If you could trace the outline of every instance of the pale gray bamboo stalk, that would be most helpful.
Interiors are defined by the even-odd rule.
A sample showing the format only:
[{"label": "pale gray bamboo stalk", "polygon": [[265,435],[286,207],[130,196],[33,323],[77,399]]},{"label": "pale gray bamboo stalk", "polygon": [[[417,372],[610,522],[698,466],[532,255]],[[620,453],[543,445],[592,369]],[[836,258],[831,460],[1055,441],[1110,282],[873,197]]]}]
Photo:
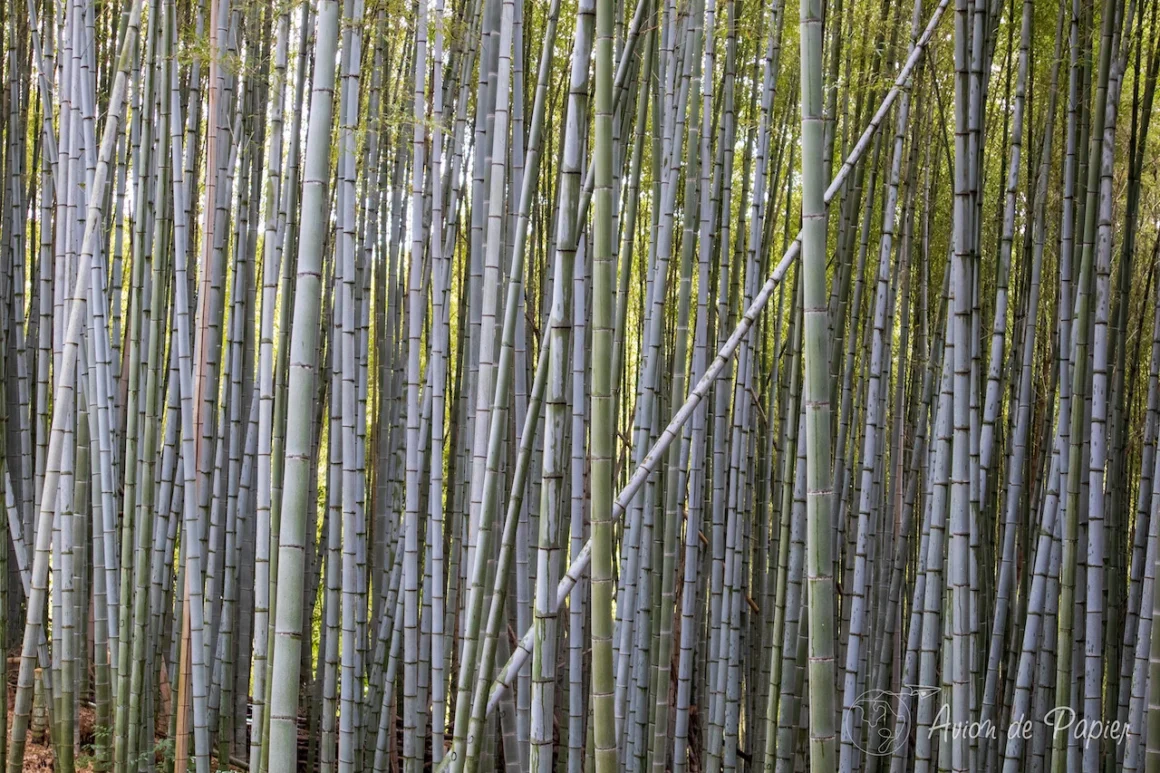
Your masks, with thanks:
[{"label": "pale gray bamboo stalk", "polygon": [[[948,307],[947,318],[943,321],[944,349],[933,435],[935,440],[931,449],[933,470],[929,475],[931,490],[927,500],[929,532],[925,572],[922,628],[918,686],[919,690],[935,689],[936,658],[944,626],[943,603],[945,583],[944,566],[945,562],[946,522],[949,479],[953,362],[953,340],[947,340],[950,327],[950,271],[946,271],[944,282],[944,304]],[[932,764],[932,724],[938,705],[919,694],[916,729],[915,772],[924,773]]]},{"label": "pale gray bamboo stalk", "polygon": [[[1110,277],[1112,242],[1113,172],[1117,115],[1124,62],[1114,50],[1109,52],[1114,58],[1109,72],[1103,132],[1099,146],[1099,180],[1095,267],[1095,315],[1092,343],[1090,455],[1087,519],[1087,552],[1083,695],[1084,717],[1089,724],[1104,721],[1104,654],[1105,587],[1108,580],[1106,562],[1107,529],[1105,507],[1105,466],[1108,460],[1109,348],[1113,332],[1109,329],[1110,309]],[[1083,765],[1098,766],[1103,758],[1104,742],[1086,743],[1083,750]],[[1129,38],[1135,3],[1129,1],[1128,20]],[[1095,168],[1095,157],[1088,161]],[[1113,631],[1112,642],[1119,637]]]},{"label": "pale gray bamboo stalk", "polygon": [[419,550],[418,524],[420,507],[420,481],[421,467],[419,427],[420,417],[420,359],[419,344],[426,308],[425,298],[421,294],[421,279],[425,238],[422,219],[426,145],[424,128],[427,57],[428,6],[425,0],[418,0],[415,14],[416,26],[412,107],[414,114],[411,195],[411,250],[408,274],[406,323],[407,330],[405,480],[403,534],[404,547],[403,556],[403,756],[405,773],[418,773],[421,763],[417,721],[420,711],[418,696],[419,600],[418,596]]},{"label": "pale gray bamboo stalk", "polygon": [[[792,487],[791,526],[789,530],[786,571],[786,606],[781,653],[779,696],[777,710],[775,739],[772,743],[767,740],[766,769],[773,764],[770,751],[776,754],[776,766],[773,770],[784,772],[793,769],[797,723],[800,712],[800,690],[805,669],[801,643],[805,637],[808,619],[802,619],[805,540],[805,505],[806,447],[800,440],[794,449],[795,459]],[[804,412],[798,405],[797,435],[804,434]],[[787,421],[793,421],[792,416],[787,416]]]},{"label": "pale gray bamboo stalk", "polygon": [[271,482],[270,477],[274,398],[273,349],[274,319],[282,257],[282,251],[278,248],[279,204],[281,200],[283,129],[289,30],[289,12],[279,15],[272,65],[272,86],[274,93],[267,164],[267,200],[263,243],[261,312],[259,333],[257,482],[255,515],[256,533],[253,659],[252,714],[255,731],[251,733],[249,767],[255,773],[259,770],[265,722],[270,588]]},{"label": "pale gray bamboo stalk", "polygon": [[[334,56],[338,41],[338,5],[336,0],[322,0],[319,5],[315,46],[315,67],[305,161],[301,230],[291,343],[288,406],[290,412],[301,411],[313,403],[318,360],[319,304],[325,223],[326,184],[329,177],[329,150],[335,70]],[[301,637],[303,628],[302,601],[309,485],[307,471],[311,462],[312,422],[289,421],[286,432],[286,455],[279,535],[276,618],[271,680],[269,753],[271,770],[294,770],[297,766],[297,723]]]},{"label": "pale gray bamboo stalk", "polygon": [[450,333],[444,310],[448,305],[451,279],[451,260],[443,256],[443,112],[444,25],[446,18],[443,0],[436,0],[435,16],[436,24],[433,51],[431,156],[433,173],[431,178],[432,202],[430,252],[436,283],[433,289],[433,317],[436,325],[433,334],[431,374],[432,390],[431,451],[428,534],[430,550],[431,596],[431,625],[430,674],[432,727],[431,748],[433,764],[439,764],[445,754],[444,743],[446,716],[446,652],[450,644],[445,633],[444,528],[444,457],[446,441],[444,429],[446,361]]},{"label": "pale gray bamboo stalk", "polygon": [[[1022,9],[1018,69],[1016,78],[1011,142],[1001,241],[999,275],[996,297],[986,397],[984,404],[982,435],[980,442],[980,499],[985,501],[994,439],[994,424],[998,412],[1000,372],[1006,333],[1007,280],[1015,225],[1015,210],[1020,171],[1025,96],[1032,17],[1030,3],[1024,2]],[[1004,520],[1002,548],[980,721],[984,723],[995,722],[998,684],[998,670],[1003,648],[1014,580],[1014,556],[1017,522],[1017,508],[1023,481],[1023,467],[1030,421],[1029,406],[1023,400],[1030,400],[1031,359],[1034,351],[1025,348],[1020,378],[1020,402],[1013,443],[1014,451],[1009,462],[1006,515]],[[1033,346],[1038,298],[1038,276],[1032,283],[1028,312],[1031,321],[1024,332]]]},{"label": "pale gray bamboo stalk", "polygon": [[359,582],[358,560],[360,508],[357,501],[360,472],[358,464],[358,332],[355,328],[358,317],[356,286],[358,279],[355,224],[355,136],[359,123],[362,41],[361,26],[363,10],[363,0],[355,0],[344,8],[343,71],[341,81],[339,182],[343,205],[339,207],[339,216],[336,261],[336,279],[341,278],[341,320],[340,361],[341,365],[342,465],[341,505],[342,519],[341,698],[338,767],[339,773],[353,773],[355,766],[355,739],[362,694],[361,678],[357,666],[356,606],[366,607],[365,584]]},{"label": "pale gray bamboo stalk", "polygon": [[[686,502],[685,566],[682,579],[681,616],[673,755],[673,770],[682,773],[686,769],[689,725],[689,710],[692,700],[692,675],[696,630],[698,555],[706,452],[703,444],[692,440],[704,433],[706,411],[702,408],[694,413],[691,424],[683,439],[682,457],[689,460],[689,490]],[[703,77],[701,83],[702,123],[700,133],[700,177],[698,190],[700,210],[698,241],[698,281],[701,288],[710,287],[709,267],[713,245],[712,234],[716,203],[709,189],[713,183],[713,194],[719,189],[721,172],[718,166],[712,184],[710,178],[710,157],[713,110],[713,77],[715,73],[715,0],[707,0],[705,17]],[[691,378],[698,381],[705,370],[709,329],[707,291],[698,294]],[[686,226],[686,239],[692,238],[692,223]],[[634,175],[639,176],[639,164],[635,160]]]},{"label": "pale gray bamboo stalk", "polygon": [[[955,79],[954,228],[951,290],[954,298],[953,333],[953,427],[951,457],[948,563],[947,577],[951,591],[950,648],[944,650],[944,656],[949,653],[950,674],[943,672],[952,685],[950,710],[952,724],[965,728],[971,717],[969,671],[973,649],[970,637],[971,622],[968,618],[972,589],[969,576],[971,519],[968,514],[971,492],[971,405],[966,398],[970,393],[971,369],[970,325],[972,312],[970,279],[974,206],[971,195],[971,176],[974,165],[968,156],[968,104],[971,96],[968,72],[968,9],[966,0],[956,0],[955,31]],[[968,740],[960,735],[951,737],[950,764],[955,772],[968,770]]]}]

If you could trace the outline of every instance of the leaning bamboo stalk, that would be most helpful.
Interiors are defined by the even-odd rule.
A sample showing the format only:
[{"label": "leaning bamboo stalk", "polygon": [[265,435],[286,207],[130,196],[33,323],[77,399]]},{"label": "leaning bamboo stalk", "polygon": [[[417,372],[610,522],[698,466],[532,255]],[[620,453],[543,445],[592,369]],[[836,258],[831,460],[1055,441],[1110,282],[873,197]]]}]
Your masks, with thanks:
[{"label": "leaning bamboo stalk", "polygon": [[[53,403],[61,409],[54,411],[47,453],[44,494],[41,498],[36,535],[36,553],[33,563],[28,609],[14,711],[11,748],[9,752],[9,770],[15,773],[22,768],[32,698],[34,662],[43,624],[44,597],[47,589],[49,543],[51,538],[64,428],[72,418],[67,408],[73,391],[77,358],[85,309],[85,303],[75,302],[70,309],[65,337],[65,347]],[[136,40],[141,12],[141,2],[134,2],[131,7],[127,31],[118,56],[118,67],[103,131],[94,178],[94,190],[103,190],[121,121],[128,84],[130,59]],[[93,195],[86,210],[84,233],[73,294],[74,299],[86,299],[89,279],[89,268],[96,247],[104,197]]]},{"label": "leaning bamboo stalk", "polygon": [[[795,238],[739,320],[735,328],[722,345],[702,376],[652,445],[612,503],[612,521],[622,516],[628,504],[664,458],[669,445],[674,441],[699,404],[706,396],[771,297],[802,248],[800,239]],[[828,203],[844,185],[854,166],[864,153],[885,116],[901,92],[902,86],[913,72],[949,2],[942,0],[934,11],[917,43],[876,112],[825,192],[823,201]],[[490,690],[488,704],[489,715],[498,705],[500,697],[512,684],[531,653],[532,639],[530,630],[524,633],[508,661],[501,669]],[[576,558],[571,562],[557,587],[557,604],[563,603],[592,560],[592,541],[589,540]]]}]

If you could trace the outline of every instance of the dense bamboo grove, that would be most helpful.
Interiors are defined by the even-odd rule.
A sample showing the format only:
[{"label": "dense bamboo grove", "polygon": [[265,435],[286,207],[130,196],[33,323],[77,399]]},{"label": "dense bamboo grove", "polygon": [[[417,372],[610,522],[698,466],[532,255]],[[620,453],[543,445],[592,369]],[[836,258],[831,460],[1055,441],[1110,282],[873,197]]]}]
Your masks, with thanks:
[{"label": "dense bamboo grove", "polygon": [[20,772],[30,748],[47,748],[58,771],[491,771],[554,773],[777,771],[1160,772],[1160,592],[1160,127],[1160,0],[800,0],[461,0],[28,0],[0,5],[0,490],[0,678],[14,686],[0,768]]}]

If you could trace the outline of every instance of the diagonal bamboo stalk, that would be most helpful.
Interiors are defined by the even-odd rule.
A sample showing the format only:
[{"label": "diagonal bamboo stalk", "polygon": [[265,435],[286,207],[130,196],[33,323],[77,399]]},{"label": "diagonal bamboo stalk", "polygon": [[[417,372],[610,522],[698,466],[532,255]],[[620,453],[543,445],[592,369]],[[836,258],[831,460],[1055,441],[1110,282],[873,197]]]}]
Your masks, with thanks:
[{"label": "diagonal bamboo stalk", "polygon": [[[665,457],[665,453],[711,388],[754,324],[793,262],[801,254],[800,232],[777,264],[705,371],[703,375],[654,442],[612,503],[612,521],[622,516],[627,506]],[[825,192],[822,200],[828,204],[842,188],[854,167],[869,146],[874,135],[913,72],[933,35],[950,0],[942,0],[933,12],[913,51],[895,78],[895,84],[887,93]],[[530,630],[524,633],[508,661],[501,669],[489,692],[488,707],[489,715],[498,706],[501,695],[514,684],[514,679],[531,654],[532,634]],[[557,586],[557,607],[566,599],[592,561],[592,543],[590,539],[569,566]]]}]

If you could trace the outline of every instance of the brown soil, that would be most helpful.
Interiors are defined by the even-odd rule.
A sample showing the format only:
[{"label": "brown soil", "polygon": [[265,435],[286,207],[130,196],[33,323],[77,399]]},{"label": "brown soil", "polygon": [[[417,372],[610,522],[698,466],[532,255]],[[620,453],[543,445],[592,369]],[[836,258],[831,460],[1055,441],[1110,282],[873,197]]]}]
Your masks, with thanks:
[{"label": "brown soil", "polygon": [[[26,772],[33,771],[51,771],[55,770],[53,750],[47,739],[34,738],[30,732],[26,743],[22,769]],[[95,713],[92,707],[82,704],[79,717],[81,746],[83,751],[90,751],[94,736]],[[17,677],[19,666],[19,658],[10,658],[8,662],[7,706],[8,710],[7,714],[8,724],[6,732],[10,733],[13,716]],[[76,771],[92,771],[91,762],[86,754],[77,760]]]},{"label": "brown soil", "polygon": [[[81,753],[77,756],[75,770],[79,773],[90,773],[94,770],[92,756],[95,737],[95,710],[90,704],[82,703],[79,712]],[[50,740],[46,738],[35,738],[30,731],[26,742],[22,770],[27,773],[55,771],[54,755]],[[9,658],[7,672],[8,678],[7,691],[8,723],[6,731],[10,736],[13,717],[17,677],[19,668],[19,658]],[[158,740],[163,739],[165,735],[158,733]]]}]

